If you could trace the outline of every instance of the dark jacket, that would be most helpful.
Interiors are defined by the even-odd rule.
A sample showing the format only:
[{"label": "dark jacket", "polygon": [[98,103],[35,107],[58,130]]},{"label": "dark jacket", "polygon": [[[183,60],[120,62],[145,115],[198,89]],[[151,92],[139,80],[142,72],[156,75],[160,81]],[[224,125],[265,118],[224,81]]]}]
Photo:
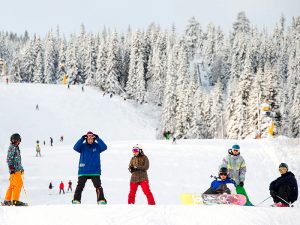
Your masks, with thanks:
[{"label": "dark jacket", "polygon": [[280,187],[286,185],[290,186],[291,194],[289,201],[293,202],[292,203],[296,201],[298,197],[298,188],[297,181],[293,173],[288,171],[288,172],[282,175],[278,178],[276,180],[272,181],[270,185],[269,190],[278,193]]},{"label": "dark jacket", "polygon": [[80,153],[79,167],[78,174],[80,176],[100,176],[101,174],[101,168],[100,153],[106,150],[107,148],[106,144],[99,138],[98,139],[97,137],[95,142],[91,144],[89,144],[85,142],[85,138],[82,137],[82,138],[78,140],[74,147],[74,150]]},{"label": "dark jacket", "polygon": [[146,155],[142,155],[140,154],[137,156],[132,157],[129,166],[129,171],[132,173],[130,182],[134,182],[134,183],[143,181],[144,180],[148,180],[147,170],[149,169],[149,161]]}]

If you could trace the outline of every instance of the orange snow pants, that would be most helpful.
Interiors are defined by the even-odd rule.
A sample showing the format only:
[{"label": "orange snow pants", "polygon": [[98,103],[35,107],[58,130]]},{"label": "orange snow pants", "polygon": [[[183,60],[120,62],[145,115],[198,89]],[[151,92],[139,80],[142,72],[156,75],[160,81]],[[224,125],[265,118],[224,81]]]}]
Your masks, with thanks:
[{"label": "orange snow pants", "polygon": [[19,171],[12,174],[10,176],[10,180],[9,178],[10,184],[8,188],[6,193],[5,200],[8,201],[19,200],[21,189],[23,185],[22,173]]}]

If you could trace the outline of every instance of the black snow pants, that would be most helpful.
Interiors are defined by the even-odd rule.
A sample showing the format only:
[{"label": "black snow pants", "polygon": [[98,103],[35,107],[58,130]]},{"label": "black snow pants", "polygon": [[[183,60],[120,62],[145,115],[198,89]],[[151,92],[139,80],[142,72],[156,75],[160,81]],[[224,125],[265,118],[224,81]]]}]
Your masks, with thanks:
[{"label": "black snow pants", "polygon": [[[279,187],[277,194],[277,196],[272,196],[274,202],[276,203],[280,202],[286,204],[291,202],[291,198],[292,194],[291,189],[289,186],[290,185],[283,185]],[[285,202],[282,200],[283,198],[285,201]],[[280,197],[277,197],[278,196]]]},{"label": "black snow pants", "polygon": [[95,188],[96,188],[97,202],[101,200],[103,200],[106,202],[107,202],[104,196],[103,187],[102,189],[101,183],[100,176],[79,176],[78,179],[78,183],[75,192],[74,196],[74,200],[81,202],[81,198],[82,192],[85,186],[86,181],[89,179],[91,179]]}]

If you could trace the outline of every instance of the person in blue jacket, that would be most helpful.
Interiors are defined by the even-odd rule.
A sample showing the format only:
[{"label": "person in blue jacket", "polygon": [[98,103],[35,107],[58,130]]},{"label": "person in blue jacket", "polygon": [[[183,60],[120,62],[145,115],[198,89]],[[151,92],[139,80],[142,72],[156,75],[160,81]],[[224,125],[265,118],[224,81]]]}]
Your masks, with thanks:
[{"label": "person in blue jacket", "polygon": [[107,145],[100,139],[98,135],[90,131],[85,135],[84,135],[78,140],[73,149],[79,153],[80,153],[79,167],[78,174],[78,182],[72,202],[74,204],[81,204],[81,197],[85,184],[88,179],[91,179],[96,190],[97,198],[97,204],[106,204],[107,202],[104,196],[104,192],[101,183],[100,174],[101,176],[101,167],[100,154],[107,149]]},{"label": "person in blue jacket", "polygon": [[[218,176],[211,184],[210,188],[203,193],[204,194],[223,194],[225,193],[230,194],[234,194],[236,185],[235,181],[228,177],[228,170],[226,167],[222,167],[219,171]],[[230,186],[231,183],[231,188]]]}]

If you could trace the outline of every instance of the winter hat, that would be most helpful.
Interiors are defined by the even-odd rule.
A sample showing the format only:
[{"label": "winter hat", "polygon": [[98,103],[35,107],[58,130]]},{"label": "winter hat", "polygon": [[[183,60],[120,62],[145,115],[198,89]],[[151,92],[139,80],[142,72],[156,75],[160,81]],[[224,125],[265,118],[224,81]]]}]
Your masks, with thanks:
[{"label": "winter hat", "polygon": [[232,149],[240,150],[240,146],[236,144],[232,146]]},{"label": "winter hat", "polygon": [[228,169],[225,167],[221,167],[219,170],[219,174],[224,173],[228,174]]},{"label": "winter hat", "polygon": [[94,135],[93,132],[89,131],[88,131],[86,135]]},{"label": "winter hat", "polygon": [[288,170],[288,165],[286,163],[282,163],[279,165],[279,169],[281,167],[287,168]]}]

